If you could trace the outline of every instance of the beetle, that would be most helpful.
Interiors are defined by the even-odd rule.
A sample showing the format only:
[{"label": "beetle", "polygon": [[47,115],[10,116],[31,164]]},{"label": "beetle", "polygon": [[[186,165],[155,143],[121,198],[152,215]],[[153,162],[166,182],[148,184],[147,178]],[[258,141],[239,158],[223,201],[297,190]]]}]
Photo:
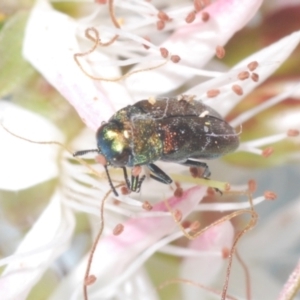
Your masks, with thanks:
[{"label": "beetle", "polygon": [[126,185],[132,191],[139,191],[145,176],[133,175],[130,182],[127,174],[126,167],[133,168],[137,166],[146,166],[150,171],[150,177],[164,184],[172,184],[172,179],[153,162],[157,161],[172,162],[187,166],[204,168],[203,178],[209,178],[210,172],[207,164],[198,160],[213,159],[234,151],[239,146],[239,137],[233,128],[215,110],[199,101],[187,96],[181,96],[180,98],[172,97],[164,97],[148,100],[142,100],[119,110],[105,123],[96,132],[97,149],[76,151],[73,156],[83,155],[89,152],[96,152],[104,157],[106,161],[105,168],[110,185],[115,195],[118,195],[110,178],[107,166],[123,169]]}]

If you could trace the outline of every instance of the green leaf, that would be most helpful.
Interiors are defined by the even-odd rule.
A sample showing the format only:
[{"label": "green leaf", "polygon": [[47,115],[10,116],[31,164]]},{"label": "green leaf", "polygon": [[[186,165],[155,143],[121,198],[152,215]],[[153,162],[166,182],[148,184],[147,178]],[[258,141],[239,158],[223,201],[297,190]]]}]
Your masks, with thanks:
[{"label": "green leaf", "polygon": [[8,20],[5,24],[0,32],[0,98],[8,94],[18,86],[28,79],[35,72],[29,63],[25,61],[22,55],[22,47],[26,25],[29,14],[27,11],[19,11]]}]

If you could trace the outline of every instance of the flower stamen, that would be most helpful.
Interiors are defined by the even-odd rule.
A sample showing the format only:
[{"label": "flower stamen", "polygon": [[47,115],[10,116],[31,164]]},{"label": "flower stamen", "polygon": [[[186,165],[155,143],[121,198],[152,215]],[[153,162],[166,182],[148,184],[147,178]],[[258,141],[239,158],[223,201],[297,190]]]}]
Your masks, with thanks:
[{"label": "flower stamen", "polygon": [[216,49],[216,56],[220,59],[224,58],[226,53],[225,50],[225,48],[221,46],[217,46]]},{"label": "flower stamen", "polygon": [[95,283],[97,279],[95,275],[90,275],[89,277],[85,279],[85,285],[87,286],[91,285]]},{"label": "flower stamen", "polygon": [[194,11],[193,11],[189,13],[185,19],[186,23],[190,24],[191,23],[195,20],[196,16],[196,12]]},{"label": "flower stamen", "polygon": [[299,130],[295,129],[289,129],[287,133],[287,136],[290,137],[294,137],[299,136],[300,133]]},{"label": "flower stamen", "polygon": [[144,201],[143,206],[142,204],[142,208],[146,210],[147,211],[151,211],[153,207],[148,201]]},{"label": "flower stamen", "polygon": [[[92,38],[92,39],[95,43],[92,48],[85,52],[77,53],[74,54],[74,59],[76,63],[83,73],[90,78],[94,80],[101,81],[114,82],[119,81],[128,77],[134,74],[147,71],[153,70],[161,67],[166,64],[169,60],[166,60],[160,64],[156,65],[157,66],[150,67],[143,69],[134,70],[127,73],[118,77],[109,79],[109,78],[93,76],[86,71],[81,64],[78,59],[78,57],[82,57],[90,54],[95,51],[99,44],[101,46],[99,32],[94,28],[87,28],[85,32],[86,32],[86,38],[87,36],[90,40],[90,36],[89,31],[93,31],[95,33],[96,37],[97,38]],[[180,58],[178,55],[173,55],[172,54],[171,59],[174,63],[179,62]]]},{"label": "flower stamen", "polygon": [[267,158],[273,154],[274,150],[274,148],[272,147],[267,147],[269,148],[264,148],[266,149],[262,150],[262,155],[263,157]]},{"label": "flower stamen", "polygon": [[265,191],[264,194],[265,199],[268,200],[275,200],[277,197],[276,193],[275,193],[271,191]]},{"label": "flower stamen", "polygon": [[157,15],[157,16],[161,21],[166,22],[171,21],[171,18],[163,11],[159,11]]},{"label": "flower stamen", "polygon": [[210,14],[207,12],[202,12],[201,17],[203,22],[207,22],[210,18]]},{"label": "flower stamen", "polygon": [[247,66],[248,68],[251,72],[255,70],[258,66],[259,65],[257,61],[252,61],[254,62],[250,62]]},{"label": "flower stamen", "polygon": [[243,71],[238,74],[238,79],[240,80],[244,80],[249,78],[250,74],[248,71]]},{"label": "flower stamen", "polygon": [[124,229],[124,225],[122,224],[117,224],[113,230],[113,235],[120,235],[122,233]]},{"label": "flower stamen", "polygon": [[258,82],[259,80],[259,75],[257,73],[253,73],[251,74],[251,78],[254,82]]},{"label": "flower stamen", "polygon": [[207,97],[209,98],[213,98],[219,95],[220,94],[220,90],[218,89],[210,89],[212,90],[208,90],[207,93]]},{"label": "flower stamen", "polygon": [[233,87],[232,88],[233,92],[237,94],[238,96],[242,96],[243,94],[243,90],[241,86],[236,84],[235,84],[231,86]]}]

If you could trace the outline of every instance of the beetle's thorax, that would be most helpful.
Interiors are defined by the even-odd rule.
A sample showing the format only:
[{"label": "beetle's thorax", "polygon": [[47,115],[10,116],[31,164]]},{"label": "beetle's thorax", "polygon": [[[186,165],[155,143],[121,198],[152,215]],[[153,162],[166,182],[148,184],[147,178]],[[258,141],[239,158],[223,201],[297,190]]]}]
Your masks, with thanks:
[{"label": "beetle's thorax", "polygon": [[147,164],[160,159],[162,152],[162,142],[155,126],[155,122],[149,115],[145,115],[140,109],[134,106],[128,106],[119,111],[105,124],[98,129],[97,135],[97,139],[99,151],[103,154],[110,165],[117,166],[126,166],[131,167],[137,165]]}]

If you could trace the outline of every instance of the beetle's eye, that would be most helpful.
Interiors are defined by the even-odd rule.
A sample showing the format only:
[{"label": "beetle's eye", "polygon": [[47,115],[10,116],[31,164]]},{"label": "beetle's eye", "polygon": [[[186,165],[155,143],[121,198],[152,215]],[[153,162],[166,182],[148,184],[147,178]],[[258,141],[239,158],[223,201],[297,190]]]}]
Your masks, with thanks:
[{"label": "beetle's eye", "polygon": [[110,122],[109,124],[105,124],[100,127],[97,132],[97,141],[98,147],[100,151],[105,157],[110,164],[116,166],[125,166],[128,162],[131,154],[127,139],[123,129],[121,128],[119,124],[114,123]]}]

